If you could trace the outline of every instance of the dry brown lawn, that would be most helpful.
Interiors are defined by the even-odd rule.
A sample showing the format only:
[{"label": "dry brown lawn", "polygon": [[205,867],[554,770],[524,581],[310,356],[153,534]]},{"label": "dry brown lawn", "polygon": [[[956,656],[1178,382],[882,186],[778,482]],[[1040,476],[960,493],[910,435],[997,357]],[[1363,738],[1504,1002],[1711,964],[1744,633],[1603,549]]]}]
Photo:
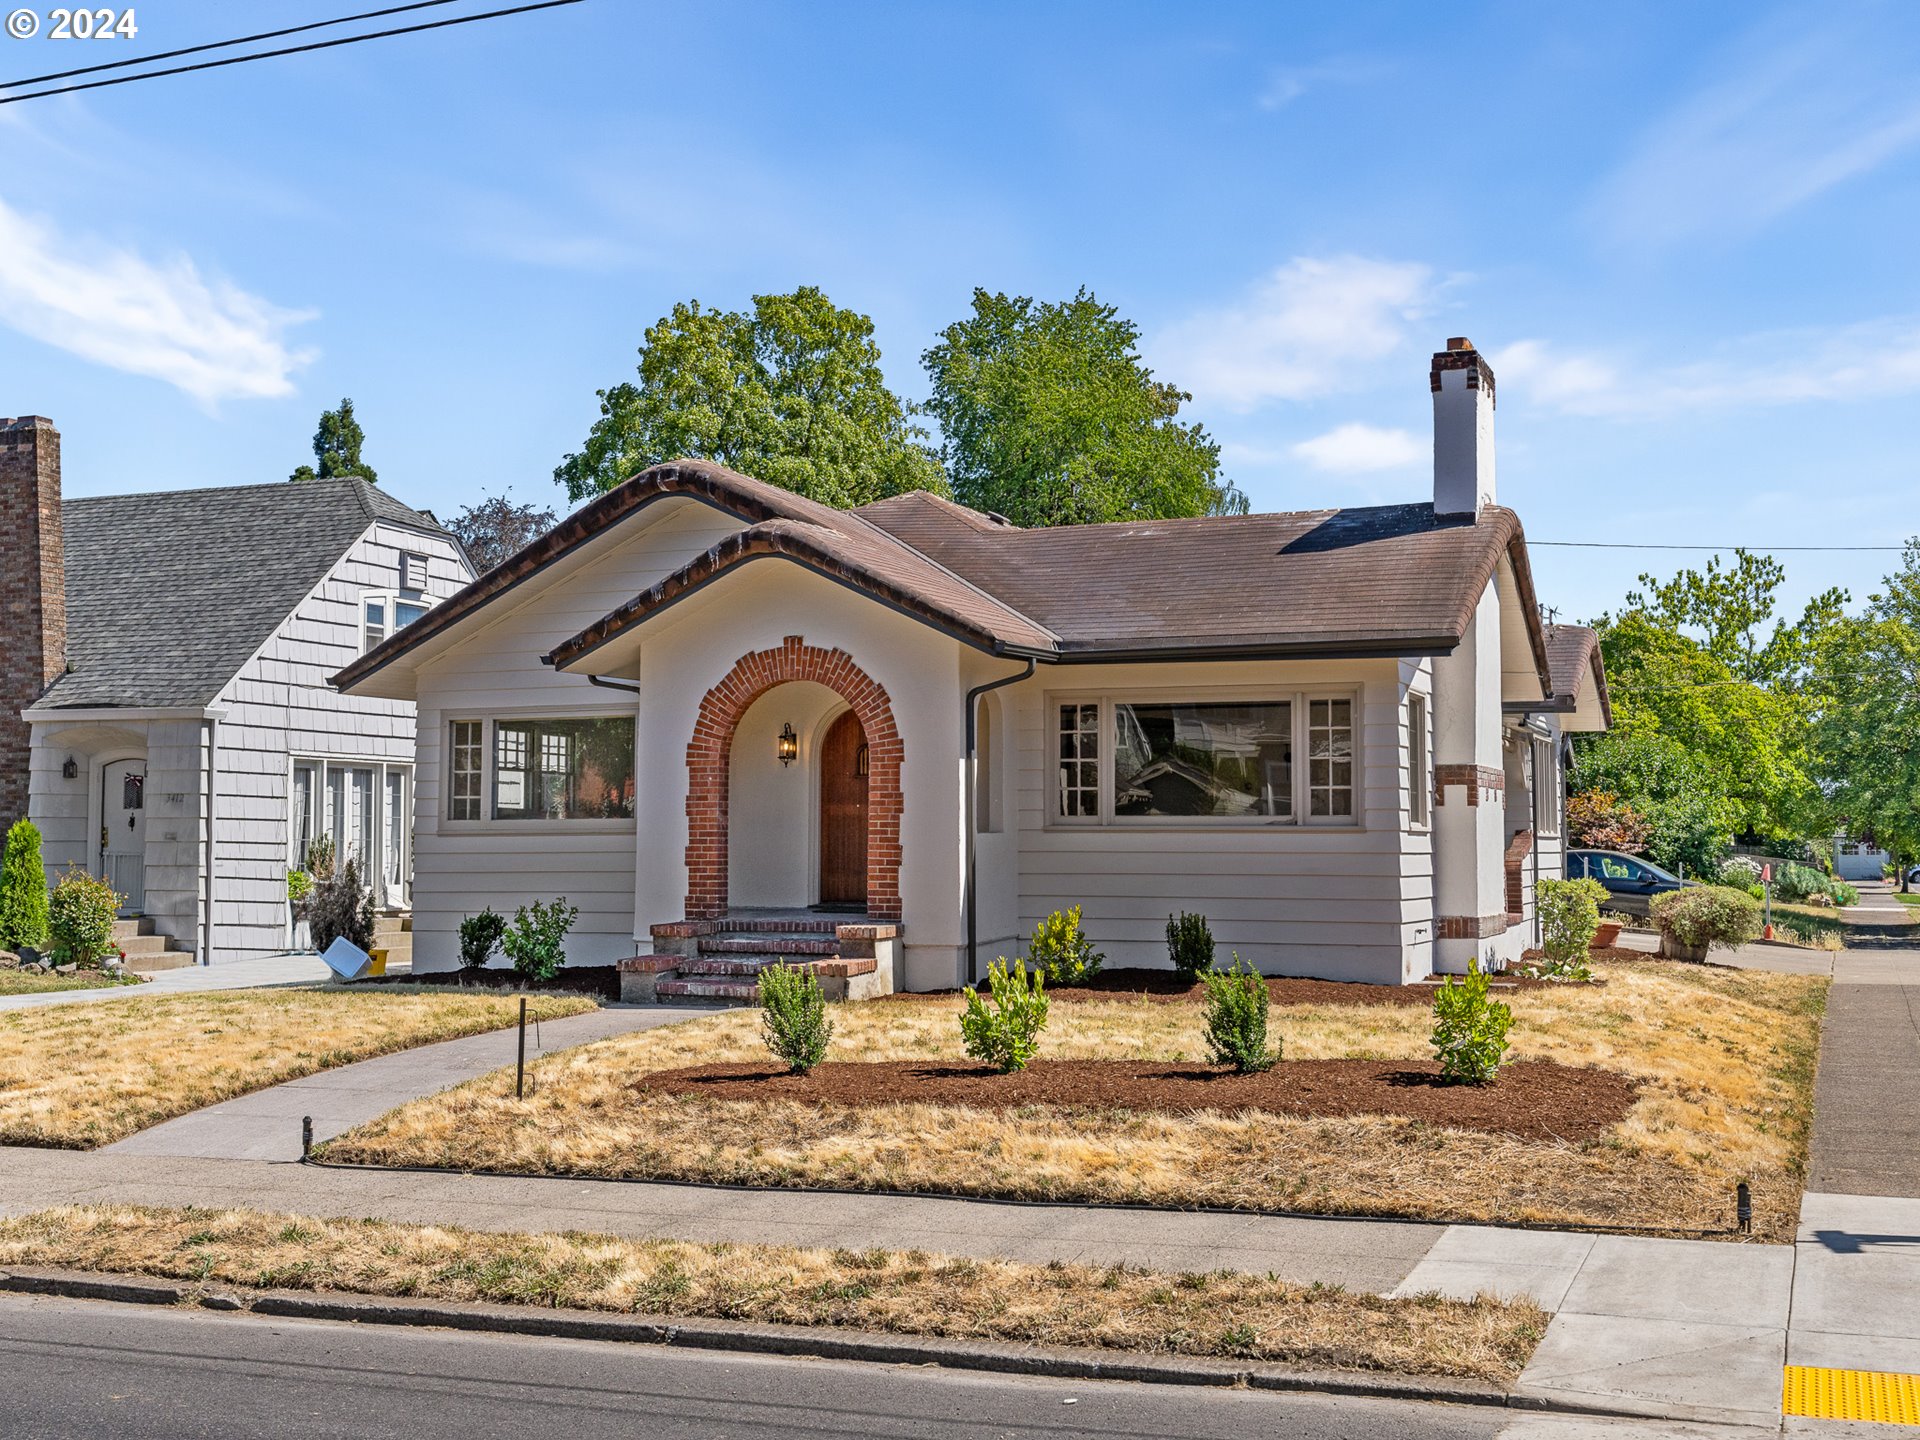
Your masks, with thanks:
[{"label": "dry brown lawn", "polygon": [[64,1267],[244,1286],[548,1306],[628,1313],[846,1327],[922,1336],[1255,1359],[1323,1369],[1386,1370],[1507,1382],[1520,1373],[1548,1320],[1532,1301],[1389,1299],[1229,1272],[1178,1274],[1130,1268],[972,1260],[909,1252],[831,1250],[565,1235],[498,1234],[377,1221],[325,1220],[253,1212],[113,1206],[63,1208],[0,1222],[0,1265]]},{"label": "dry brown lawn", "polygon": [[[253,1090],[358,1060],[506,1026],[517,1017],[517,997],[441,991],[406,994],[313,988],[291,988],[120,1000],[0,1012],[0,1143],[85,1149],[112,1142],[153,1124]],[[592,1001],[575,996],[537,995],[530,1000],[529,1015],[549,1019],[594,1008]]]},{"label": "dry brown lawn", "polygon": [[106,990],[127,989],[146,981],[110,979],[100,970],[83,970],[71,975],[29,973],[18,969],[0,969],[0,997],[75,990]]},{"label": "dry brown lawn", "polygon": [[[1631,1111],[1606,1137],[1581,1143],[1531,1141],[1384,1118],[1298,1119],[1255,1113],[1181,1116],[1041,1108],[992,1112],[955,1106],[852,1107],[635,1095],[635,1079],[653,1070],[763,1058],[756,1012],[729,1013],[568,1051],[539,1061],[537,1095],[518,1104],[497,1075],[406,1106],[329,1144],[330,1159],[513,1172],[946,1193],[1645,1229],[1669,1233],[1721,1232],[1731,1225],[1735,1182],[1752,1181],[1760,1238],[1787,1240],[1796,1224],[1825,980],[1653,961],[1599,966],[1606,984],[1514,991],[1513,1055],[1616,1070],[1644,1082]],[[1200,1007],[1119,999],[1055,1006],[1040,1052],[1054,1058],[1134,1057],[1171,1061],[1204,1059]],[[1427,1059],[1430,1015],[1423,1007],[1276,1006],[1270,1027],[1290,1058]],[[830,1059],[853,1060],[958,1058],[956,1000],[895,1001],[837,1008]]]}]

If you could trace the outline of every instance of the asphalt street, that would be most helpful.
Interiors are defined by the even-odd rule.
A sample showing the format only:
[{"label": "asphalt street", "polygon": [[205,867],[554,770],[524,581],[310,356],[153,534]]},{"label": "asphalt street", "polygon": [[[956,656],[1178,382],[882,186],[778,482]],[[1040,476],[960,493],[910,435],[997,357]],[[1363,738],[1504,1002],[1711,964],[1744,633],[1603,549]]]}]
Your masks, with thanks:
[{"label": "asphalt street", "polygon": [[12,1440],[343,1440],[348,1437],[467,1440],[626,1437],[1047,1437],[1181,1436],[1204,1440],[1273,1436],[1317,1440],[1493,1440],[1515,1417],[1497,1409],[1110,1383],[1090,1384],[856,1364],[300,1321],[56,1299],[0,1296],[0,1431]]}]

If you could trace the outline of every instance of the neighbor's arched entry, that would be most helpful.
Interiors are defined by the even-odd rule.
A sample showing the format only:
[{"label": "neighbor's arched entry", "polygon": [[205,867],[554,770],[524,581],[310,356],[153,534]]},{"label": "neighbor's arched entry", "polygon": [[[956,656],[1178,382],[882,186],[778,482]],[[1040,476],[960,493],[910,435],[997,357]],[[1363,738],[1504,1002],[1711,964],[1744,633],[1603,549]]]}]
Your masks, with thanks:
[{"label": "neighbor's arched entry", "polygon": [[746,654],[702,700],[687,751],[689,779],[686,807],[688,821],[686,914],[688,919],[721,919],[729,909],[730,758],[735,731],[748,706],[775,686],[792,681],[812,681],[830,688],[845,700],[864,735],[866,759],[865,895],[867,912],[877,919],[899,920],[902,915],[899,875],[901,859],[903,797],[901,779],[904,750],[886,690],[841,650],[807,646],[801,636],[787,636],[780,647]]}]

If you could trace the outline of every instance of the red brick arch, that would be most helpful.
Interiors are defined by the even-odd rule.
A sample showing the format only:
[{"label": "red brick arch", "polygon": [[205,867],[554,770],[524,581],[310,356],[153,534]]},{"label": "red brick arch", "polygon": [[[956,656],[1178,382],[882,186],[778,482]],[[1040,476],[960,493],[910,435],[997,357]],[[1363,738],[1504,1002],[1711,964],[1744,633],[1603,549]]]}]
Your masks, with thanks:
[{"label": "red brick arch", "polygon": [[779,684],[810,680],[834,691],[847,702],[865,730],[869,764],[867,874],[868,912],[876,918],[899,920],[902,914],[900,887],[903,746],[885,689],[860,668],[846,651],[808,646],[800,636],[787,636],[780,647],[746,654],[703,699],[687,754],[689,774],[686,916],[690,919],[718,919],[728,914],[729,860],[730,751],[738,723],[752,703]]}]

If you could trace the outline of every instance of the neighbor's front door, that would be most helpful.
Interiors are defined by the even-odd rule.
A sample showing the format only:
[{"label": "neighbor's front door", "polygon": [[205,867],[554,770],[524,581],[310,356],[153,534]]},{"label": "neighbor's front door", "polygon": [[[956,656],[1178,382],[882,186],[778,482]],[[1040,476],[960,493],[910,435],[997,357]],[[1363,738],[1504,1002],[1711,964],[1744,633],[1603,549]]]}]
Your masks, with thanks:
[{"label": "neighbor's front door", "polygon": [[100,875],[122,898],[122,914],[139,915],[144,909],[144,812],[146,761],[142,759],[111,762],[103,768],[102,827],[100,850]]},{"label": "neighbor's front door", "polygon": [[820,809],[822,830],[820,856],[820,902],[826,905],[862,905],[866,904],[868,772],[866,736],[858,718],[850,710],[831,723],[820,750]]}]

